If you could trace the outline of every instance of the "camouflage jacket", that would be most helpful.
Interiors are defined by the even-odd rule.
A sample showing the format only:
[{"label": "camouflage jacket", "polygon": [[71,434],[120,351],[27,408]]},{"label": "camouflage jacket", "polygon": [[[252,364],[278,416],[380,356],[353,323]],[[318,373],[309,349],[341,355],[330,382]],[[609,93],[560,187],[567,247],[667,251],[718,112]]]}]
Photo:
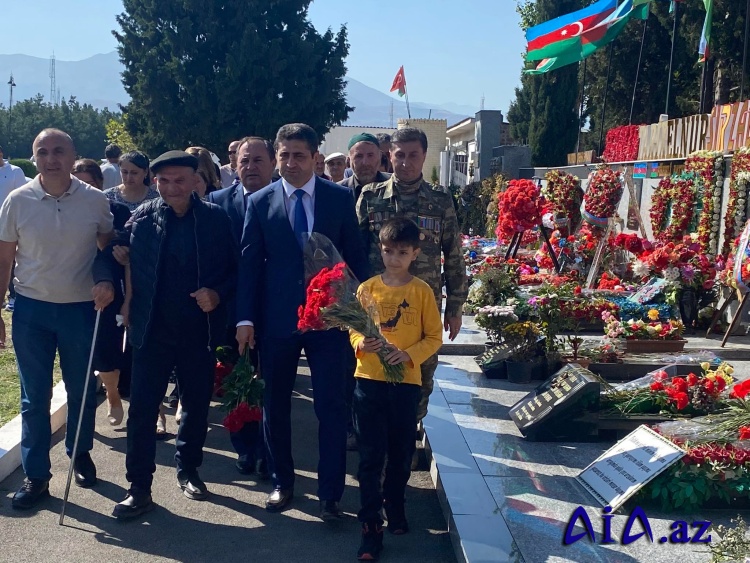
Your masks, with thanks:
[{"label": "camouflage jacket", "polygon": [[441,253],[444,257],[445,284],[447,291],[446,314],[450,316],[460,316],[467,297],[467,280],[460,233],[452,198],[442,187],[434,187],[425,181],[420,185],[416,197],[408,198],[411,203],[405,203],[399,192],[394,176],[384,182],[370,184],[364,187],[357,203],[357,215],[371,269],[373,275],[383,273],[384,267],[379,248],[379,231],[384,221],[394,216],[405,216],[414,221],[420,228],[420,254],[411,267],[411,273],[429,284],[435,295],[438,307],[442,306]]}]

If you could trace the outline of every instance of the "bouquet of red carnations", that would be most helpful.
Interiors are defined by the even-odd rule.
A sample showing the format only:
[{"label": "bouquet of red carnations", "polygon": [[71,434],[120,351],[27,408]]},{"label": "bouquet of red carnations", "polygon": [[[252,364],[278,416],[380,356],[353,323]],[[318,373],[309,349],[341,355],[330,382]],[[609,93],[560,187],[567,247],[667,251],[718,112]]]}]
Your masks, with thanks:
[{"label": "bouquet of red carnations", "polygon": [[239,359],[229,374],[224,376],[221,386],[222,396],[222,408],[229,412],[223,421],[223,425],[231,432],[239,432],[247,422],[261,421],[262,415],[261,409],[264,385],[264,381],[260,379],[250,358],[249,348],[246,348],[244,353]]},{"label": "bouquet of red carnations", "polygon": [[[310,279],[307,287],[305,304],[298,307],[298,326],[299,331],[338,329],[347,330],[351,329],[361,334],[366,338],[377,338],[385,344],[378,353],[384,370],[386,381],[396,383],[403,381],[404,375],[404,364],[391,365],[384,359],[393,348],[381,333],[377,307],[362,291],[358,291],[358,282],[331,243],[325,236],[314,233],[305,249],[306,268],[308,275],[322,266]],[[322,265],[331,260],[336,261],[330,266]]]}]

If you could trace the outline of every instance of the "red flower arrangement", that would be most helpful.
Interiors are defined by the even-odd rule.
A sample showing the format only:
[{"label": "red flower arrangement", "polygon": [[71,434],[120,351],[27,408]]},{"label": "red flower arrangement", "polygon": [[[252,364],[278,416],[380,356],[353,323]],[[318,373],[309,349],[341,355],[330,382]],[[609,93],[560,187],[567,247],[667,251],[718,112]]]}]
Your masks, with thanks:
[{"label": "red flower arrangement", "polygon": [[705,254],[701,251],[700,245],[692,242],[690,237],[685,237],[682,242],[677,243],[671,242],[657,246],[653,251],[644,251],[639,258],[646,263],[654,273],[668,281],[678,283],[684,287],[693,287],[697,289],[709,290],[713,288],[717,272],[714,262]]},{"label": "red flower arrangement", "polygon": [[618,277],[613,275],[611,276],[605,272],[602,274],[598,284],[597,285],[597,289],[601,290],[620,291],[624,290],[622,282]]},{"label": "red flower arrangement", "polygon": [[637,160],[638,156],[640,140],[639,137],[639,126],[635,125],[627,125],[610,129],[607,133],[605,141],[605,149],[602,155],[602,159],[606,162],[631,162]]},{"label": "red flower arrangement", "polygon": [[609,244],[612,249],[620,249],[625,250],[633,254],[637,257],[645,251],[649,251],[653,249],[653,244],[646,239],[641,238],[636,234],[632,233],[632,234],[621,233],[616,236],[610,237]]},{"label": "red flower arrangement", "polygon": [[621,173],[603,165],[592,173],[584,199],[585,209],[584,218],[595,226],[602,228],[606,226],[606,219],[614,216],[622,196],[623,188],[621,181]]},{"label": "red flower arrangement", "polygon": [[[298,308],[298,326],[299,331],[316,330],[325,330],[335,328],[346,330],[352,329],[367,338],[378,338],[385,344],[378,353],[384,370],[386,381],[396,383],[403,381],[404,371],[404,364],[391,365],[384,359],[393,348],[383,336],[375,320],[377,312],[374,303],[365,307],[357,296],[357,282],[344,262],[338,262],[332,268],[324,267],[310,280],[306,293],[306,302]],[[361,300],[366,301],[365,296],[360,296]]]},{"label": "red flower arrangement", "polygon": [[547,183],[543,190],[543,194],[547,200],[552,204],[552,213],[557,217],[564,217],[568,219],[570,227],[568,232],[572,231],[574,226],[580,222],[581,216],[581,206],[583,198],[583,192],[580,186],[580,179],[568,173],[558,170],[553,170],[544,175]]},{"label": "red flower arrangement", "polygon": [[224,375],[221,387],[222,397],[222,408],[229,412],[223,421],[223,425],[231,432],[238,432],[247,423],[261,420],[262,414],[261,410],[264,384],[263,380],[259,378],[250,358],[250,353],[248,347],[229,374]]},{"label": "red flower arrangement", "polygon": [[[693,177],[670,178],[665,176],[660,182],[652,198],[652,204],[650,215],[654,237],[659,240],[668,241],[680,240],[687,233],[694,216],[696,206],[697,190]],[[669,212],[671,205],[671,215]]]},{"label": "red flower arrangement", "polygon": [[223,392],[222,387],[224,380],[231,372],[234,367],[234,364],[225,363],[221,361],[217,361],[214,372],[214,394],[220,397],[223,396]]},{"label": "red flower arrangement", "polygon": [[517,233],[523,232],[540,226],[544,212],[545,200],[539,187],[531,180],[511,180],[507,189],[498,195],[498,205],[499,213],[496,234],[498,239],[507,241]]}]

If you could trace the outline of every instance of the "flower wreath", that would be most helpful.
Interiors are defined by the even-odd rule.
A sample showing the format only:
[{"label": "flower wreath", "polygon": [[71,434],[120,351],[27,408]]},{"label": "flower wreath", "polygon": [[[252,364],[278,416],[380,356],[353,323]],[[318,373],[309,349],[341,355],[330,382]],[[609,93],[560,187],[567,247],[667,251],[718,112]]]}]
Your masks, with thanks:
[{"label": "flower wreath", "polygon": [[689,156],[685,164],[685,172],[693,172],[703,181],[698,196],[704,205],[698,221],[698,241],[705,253],[714,256],[718,249],[718,242],[720,223],[721,196],[723,187],[723,156],[721,152],[713,151],[697,151]]},{"label": "flower wreath", "polygon": [[614,216],[623,192],[621,181],[621,172],[616,172],[606,166],[601,166],[592,173],[584,199],[585,206],[584,217],[587,221],[595,226],[603,228],[607,226],[607,219]]},{"label": "flower wreath", "polygon": [[[650,213],[653,234],[655,239],[666,241],[676,241],[682,238],[687,232],[694,217],[694,211],[696,202],[697,192],[693,179],[686,174],[681,177],[666,177],[661,180],[652,198],[652,203]],[[669,203],[671,202],[672,216],[668,218]]]},{"label": "flower wreath", "polygon": [[570,221],[571,225],[576,225],[580,222],[582,197],[583,193],[580,187],[580,179],[570,174],[560,170],[553,170],[544,175],[547,183],[542,193],[545,197],[553,206],[552,212],[556,215],[563,215]]},{"label": "flower wreath", "polygon": [[732,156],[731,177],[728,198],[728,204],[725,219],[725,228],[721,254],[725,256],[731,252],[734,239],[741,233],[746,217],[747,188],[750,183],[750,148],[742,147]]},{"label": "flower wreath", "polygon": [[508,241],[516,234],[535,228],[541,223],[544,212],[545,200],[539,187],[531,180],[511,180],[507,189],[499,194],[498,199],[499,216],[496,231],[497,238]]}]

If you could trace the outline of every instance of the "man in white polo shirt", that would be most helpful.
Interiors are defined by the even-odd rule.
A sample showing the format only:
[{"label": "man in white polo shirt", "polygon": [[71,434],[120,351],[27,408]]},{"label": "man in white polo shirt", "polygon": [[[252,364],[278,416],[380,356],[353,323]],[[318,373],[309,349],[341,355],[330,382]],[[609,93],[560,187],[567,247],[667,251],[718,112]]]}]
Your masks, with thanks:
[{"label": "man in white polo shirt", "polygon": [[[60,356],[63,378],[68,396],[66,451],[71,456],[86,378],[88,358],[93,335],[95,310],[102,309],[112,301],[114,294],[111,274],[105,263],[97,260],[97,247],[104,248],[112,237],[113,221],[107,198],[98,190],[78,180],[70,174],[76,155],[73,141],[65,132],[55,129],[45,129],[34,139],[33,150],[39,173],[33,181],[11,192],[0,208],[0,287],[8,287],[12,264],[16,262],[14,282],[17,295],[13,318],[13,338],[21,386],[22,437],[21,454],[26,480],[12,500],[13,509],[29,509],[48,494],[48,483],[51,477],[49,452],[51,439],[50,410],[53,366],[56,350]],[[76,484],[84,488],[96,484],[96,469],[88,452],[92,449],[96,405],[94,385],[89,385],[74,471]],[[5,324],[0,317],[0,346],[4,346],[6,338]]]},{"label": "man in white polo shirt", "polygon": [[9,163],[4,161],[4,151],[2,146],[0,146],[0,205],[11,191],[27,183],[22,169]]}]

